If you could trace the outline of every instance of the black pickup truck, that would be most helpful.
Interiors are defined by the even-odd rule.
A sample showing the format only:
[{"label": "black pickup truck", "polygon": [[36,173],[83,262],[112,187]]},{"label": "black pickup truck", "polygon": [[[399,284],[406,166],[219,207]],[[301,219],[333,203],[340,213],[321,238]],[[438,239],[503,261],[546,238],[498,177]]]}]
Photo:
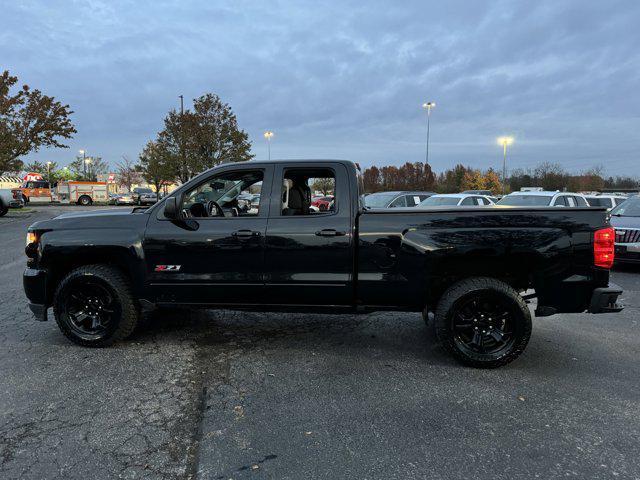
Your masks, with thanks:
[{"label": "black pickup truck", "polygon": [[[204,172],[150,208],[71,213],[33,224],[28,230],[26,252],[29,259],[23,278],[25,291],[36,318],[44,321],[51,305],[60,330],[72,341],[83,346],[105,346],[127,337],[134,330],[143,309],[169,306],[339,313],[362,313],[385,310],[422,312],[427,321],[434,321],[436,333],[444,348],[462,362],[477,367],[497,367],[518,358],[529,341],[532,325],[528,303],[536,297],[535,315],[543,316],[566,312],[614,312],[623,309],[616,302],[622,290],[609,283],[609,271],[614,259],[614,237],[605,208],[569,208],[473,207],[370,209],[365,207],[359,167],[350,161],[231,162]],[[335,199],[327,210],[320,211],[311,207],[311,186],[319,182],[335,191]],[[242,200],[250,193],[260,193],[259,206]]]}]

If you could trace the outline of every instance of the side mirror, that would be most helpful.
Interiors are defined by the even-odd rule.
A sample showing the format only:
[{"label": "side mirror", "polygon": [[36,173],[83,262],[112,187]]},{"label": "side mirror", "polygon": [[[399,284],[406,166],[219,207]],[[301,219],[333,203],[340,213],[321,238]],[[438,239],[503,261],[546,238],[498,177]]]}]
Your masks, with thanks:
[{"label": "side mirror", "polygon": [[173,220],[177,220],[179,216],[178,211],[178,202],[176,196],[171,196],[173,197],[169,197],[165,200],[164,211],[164,216],[169,219]]}]

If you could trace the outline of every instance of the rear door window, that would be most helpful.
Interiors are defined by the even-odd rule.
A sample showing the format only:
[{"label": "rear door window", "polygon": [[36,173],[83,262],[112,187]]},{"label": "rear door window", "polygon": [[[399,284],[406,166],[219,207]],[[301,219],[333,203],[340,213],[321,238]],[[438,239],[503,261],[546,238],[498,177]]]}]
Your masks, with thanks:
[{"label": "rear door window", "polygon": [[557,197],[553,204],[553,206],[560,206],[564,207],[567,206],[566,197],[562,195]]},{"label": "rear door window", "polygon": [[391,208],[402,207],[406,207],[407,205],[406,196],[400,196],[392,202],[389,206]]},{"label": "rear door window", "polygon": [[408,197],[407,195],[407,200],[408,206],[416,206],[426,197],[422,196],[414,195],[409,195]]},{"label": "rear door window", "polygon": [[580,196],[576,196],[575,199],[577,203],[577,205],[581,207],[585,207],[589,205],[588,204],[584,198]]},{"label": "rear door window", "polygon": [[460,205],[467,206],[471,206],[476,204],[474,200],[474,197],[467,197],[462,201]]}]

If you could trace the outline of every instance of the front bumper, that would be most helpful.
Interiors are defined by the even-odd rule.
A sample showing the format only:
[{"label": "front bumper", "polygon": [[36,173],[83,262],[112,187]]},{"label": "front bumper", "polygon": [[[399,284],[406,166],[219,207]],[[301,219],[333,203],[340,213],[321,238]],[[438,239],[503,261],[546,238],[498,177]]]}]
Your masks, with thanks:
[{"label": "front bumper", "polygon": [[26,268],[23,274],[23,284],[25,293],[29,301],[28,306],[35,316],[36,320],[43,321],[47,321],[47,310],[48,306],[47,291],[47,271],[42,269]]},{"label": "front bumper", "polygon": [[623,292],[621,288],[614,284],[609,284],[609,287],[600,288],[596,288],[593,292],[591,299],[589,310],[590,313],[611,313],[623,310],[623,305],[617,302],[618,298]]}]

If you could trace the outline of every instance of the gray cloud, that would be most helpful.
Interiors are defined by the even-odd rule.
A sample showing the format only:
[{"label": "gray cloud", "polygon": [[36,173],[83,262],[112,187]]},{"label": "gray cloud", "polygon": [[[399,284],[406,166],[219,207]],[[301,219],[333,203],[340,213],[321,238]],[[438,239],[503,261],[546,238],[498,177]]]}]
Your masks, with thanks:
[{"label": "gray cloud", "polygon": [[460,162],[483,168],[500,165],[500,152],[494,137],[507,132],[516,135],[510,165],[527,167],[546,160],[559,161],[572,171],[603,163],[609,173],[639,173],[640,121],[639,114],[640,46],[640,3],[633,0],[601,2],[568,1],[326,2],[170,2],[166,1],[72,2],[60,1],[13,2],[4,6],[0,32],[0,66],[73,107],[79,133],[68,150],[43,151],[29,157],[67,162],[79,147],[115,163],[122,153],[134,158],[147,140],[155,135],[167,110],[177,107],[179,93],[190,99],[212,90],[233,106],[242,127],[249,131],[258,158],[267,155],[261,131],[275,130],[272,152],[279,157],[348,157],[365,165],[423,160],[426,116],[419,106],[427,99],[438,102],[433,114],[431,160],[437,170]]}]

